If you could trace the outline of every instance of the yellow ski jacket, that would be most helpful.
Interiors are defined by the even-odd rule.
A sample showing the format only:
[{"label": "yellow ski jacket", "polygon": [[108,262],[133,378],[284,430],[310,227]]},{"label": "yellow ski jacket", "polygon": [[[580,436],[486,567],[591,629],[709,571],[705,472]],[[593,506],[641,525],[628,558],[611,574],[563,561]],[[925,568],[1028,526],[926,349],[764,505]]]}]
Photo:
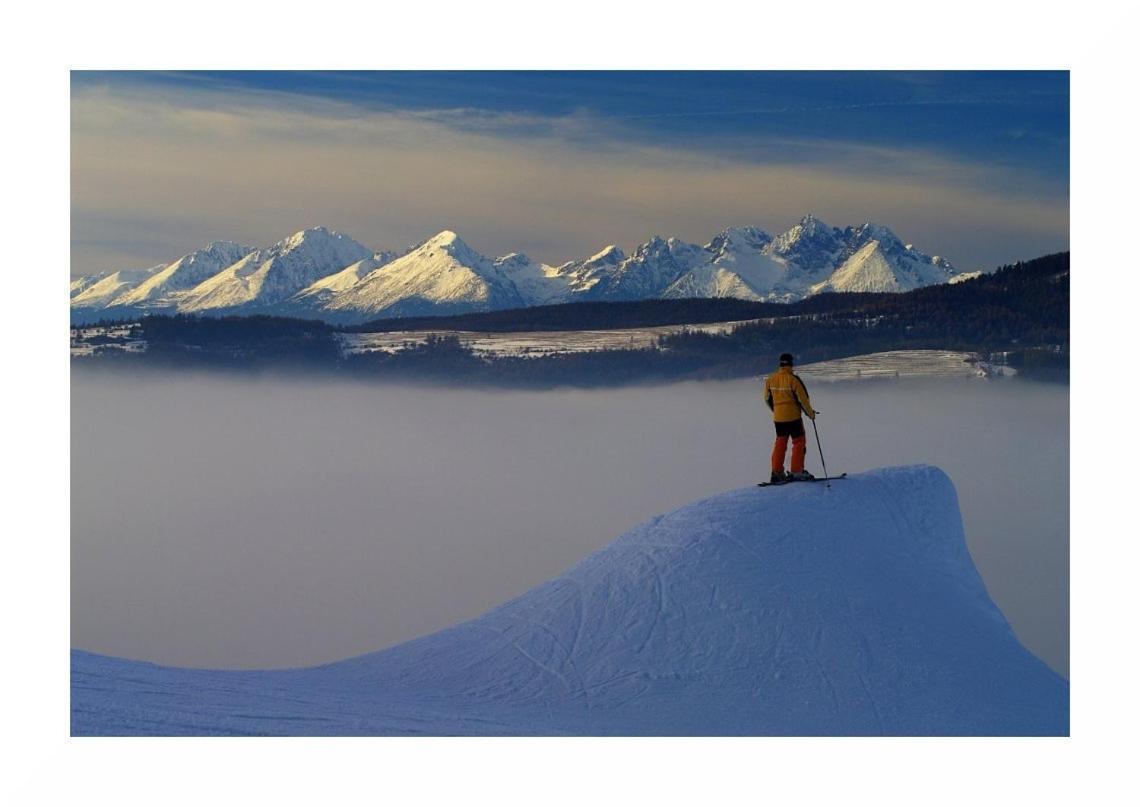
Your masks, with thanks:
[{"label": "yellow ski jacket", "polygon": [[816,411],[812,408],[806,388],[801,379],[793,373],[791,368],[784,366],[766,378],[764,385],[764,400],[772,411],[774,421],[779,422],[795,421],[801,417],[801,411],[811,419],[815,419]]}]

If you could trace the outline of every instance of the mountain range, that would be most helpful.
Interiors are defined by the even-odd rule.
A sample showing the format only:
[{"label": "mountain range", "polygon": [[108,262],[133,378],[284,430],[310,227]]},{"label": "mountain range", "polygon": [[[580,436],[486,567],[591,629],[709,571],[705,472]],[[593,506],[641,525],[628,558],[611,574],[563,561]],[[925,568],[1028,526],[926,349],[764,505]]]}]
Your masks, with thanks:
[{"label": "mountain range", "polygon": [[465,313],[581,301],[727,297],[770,302],[792,302],[822,292],[900,292],[964,277],[948,260],[919,251],[882,225],[870,223],[842,228],[832,227],[810,214],[777,237],[751,226],[725,228],[704,246],[673,238],[654,237],[627,255],[614,244],[589,257],[555,266],[537,262],[518,252],[491,259],[476,251],[449,229],[401,252],[373,251],[344,234],[320,227],[300,231],[267,248],[255,248],[222,241],[147,270],[123,270],[80,277],[71,282],[71,320],[76,323],[154,313],[235,314],[273,314],[314,318],[335,322],[359,322],[374,318]]}]

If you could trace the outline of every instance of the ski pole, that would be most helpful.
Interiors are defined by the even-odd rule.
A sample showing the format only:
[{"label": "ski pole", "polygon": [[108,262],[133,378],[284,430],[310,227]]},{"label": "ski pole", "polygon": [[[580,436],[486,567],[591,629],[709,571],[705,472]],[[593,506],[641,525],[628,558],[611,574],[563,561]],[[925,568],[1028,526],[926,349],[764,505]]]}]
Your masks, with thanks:
[{"label": "ski pole", "polygon": [[[820,441],[815,418],[811,418],[815,435],[817,446],[820,456],[825,479],[829,476],[828,475]],[[829,479],[826,483],[826,487],[830,489],[830,482]]]}]

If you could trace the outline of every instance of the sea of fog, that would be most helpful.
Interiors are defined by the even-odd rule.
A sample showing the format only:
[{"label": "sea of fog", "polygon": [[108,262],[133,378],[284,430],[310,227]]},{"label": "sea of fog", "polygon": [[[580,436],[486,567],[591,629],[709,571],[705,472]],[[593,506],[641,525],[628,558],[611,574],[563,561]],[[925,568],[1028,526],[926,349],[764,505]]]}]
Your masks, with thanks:
[{"label": "sea of fog", "polygon": [[[310,665],[375,650],[470,618],[558,573],[648,517],[718,492],[751,484],[767,476],[772,426],[755,381],[693,383],[596,391],[476,391],[289,378],[261,379],[222,375],[124,375],[76,368],[71,387],[72,645],[85,650],[172,665],[235,668]],[[1027,646],[1063,675],[1069,675],[1069,388],[1006,379],[812,385],[827,466],[832,473],[919,462],[942,466],[956,483],[971,551],[991,594]],[[808,469],[820,473],[815,443],[809,440]]]}]

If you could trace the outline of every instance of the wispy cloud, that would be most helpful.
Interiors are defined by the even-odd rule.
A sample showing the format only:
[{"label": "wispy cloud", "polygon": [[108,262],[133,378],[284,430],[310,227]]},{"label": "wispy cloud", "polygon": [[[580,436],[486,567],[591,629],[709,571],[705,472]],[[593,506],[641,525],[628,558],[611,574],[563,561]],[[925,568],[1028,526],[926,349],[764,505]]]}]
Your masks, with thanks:
[{"label": "wispy cloud", "polygon": [[470,109],[381,109],[283,92],[85,82],[72,88],[73,273],[124,265],[150,265],[220,237],[261,245],[318,222],[340,229],[377,248],[399,247],[445,227],[460,231],[477,248],[491,254],[520,250],[553,263],[590,253],[610,241],[629,248],[656,232],[703,242],[727,224],[754,223],[771,230],[783,228],[809,210],[837,224],[876,220],[890,224],[905,238],[971,268],[1068,246],[1067,189],[1024,171],[924,150],[818,138],[709,136],[693,143],[649,142],[616,116],[598,116],[584,109],[556,116]]}]

